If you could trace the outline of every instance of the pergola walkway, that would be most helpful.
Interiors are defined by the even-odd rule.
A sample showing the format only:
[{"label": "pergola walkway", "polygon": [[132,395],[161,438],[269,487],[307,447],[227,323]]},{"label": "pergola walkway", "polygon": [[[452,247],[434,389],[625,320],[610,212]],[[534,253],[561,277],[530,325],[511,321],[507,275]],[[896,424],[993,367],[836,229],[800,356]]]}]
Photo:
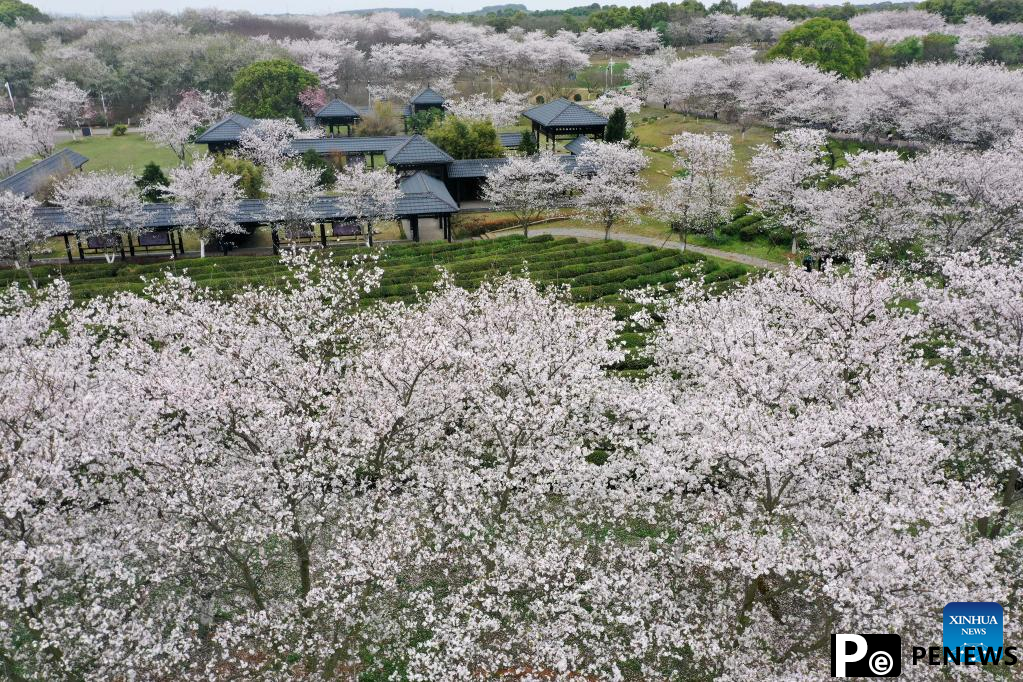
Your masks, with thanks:
[{"label": "pergola walkway", "polygon": [[[785,264],[756,257],[718,249],[687,244],[686,250],[699,254],[763,269],[774,270],[785,270]],[[553,236],[572,237],[583,239],[603,240],[604,236],[602,230],[577,227],[559,226],[536,226],[529,229],[530,236],[548,234]],[[610,239],[620,241],[681,250],[681,244],[674,236],[666,241],[662,238],[645,236],[613,231]],[[521,228],[511,228],[500,232],[510,234],[521,232]]]}]

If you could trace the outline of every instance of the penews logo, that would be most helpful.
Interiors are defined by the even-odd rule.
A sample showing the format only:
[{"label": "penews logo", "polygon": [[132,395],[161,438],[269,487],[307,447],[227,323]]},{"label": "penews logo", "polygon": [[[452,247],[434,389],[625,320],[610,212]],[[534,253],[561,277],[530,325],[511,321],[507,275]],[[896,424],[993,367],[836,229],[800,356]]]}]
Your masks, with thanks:
[{"label": "penews logo", "polygon": [[898,677],[901,673],[901,637],[896,634],[832,634],[831,639],[831,677]]}]

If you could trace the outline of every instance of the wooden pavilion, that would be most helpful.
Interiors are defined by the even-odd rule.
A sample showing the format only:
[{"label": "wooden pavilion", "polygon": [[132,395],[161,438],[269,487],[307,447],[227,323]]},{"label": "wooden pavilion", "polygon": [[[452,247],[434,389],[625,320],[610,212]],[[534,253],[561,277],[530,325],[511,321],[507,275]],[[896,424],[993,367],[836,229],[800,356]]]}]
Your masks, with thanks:
[{"label": "wooden pavilion", "polygon": [[563,98],[559,98],[551,102],[534,107],[524,112],[524,116],[531,121],[533,133],[539,144],[540,134],[544,136],[550,148],[554,149],[558,139],[574,139],[580,136],[588,136],[594,139],[603,139],[608,119],[587,108]]}]

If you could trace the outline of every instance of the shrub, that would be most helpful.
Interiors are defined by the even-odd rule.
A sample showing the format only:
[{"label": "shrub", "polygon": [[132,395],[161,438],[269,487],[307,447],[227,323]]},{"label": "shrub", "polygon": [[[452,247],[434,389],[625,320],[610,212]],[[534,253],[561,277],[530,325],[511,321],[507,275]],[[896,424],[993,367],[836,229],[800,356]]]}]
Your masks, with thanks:
[{"label": "shrub", "polygon": [[364,136],[387,136],[396,135],[399,130],[395,114],[390,104],[386,102],[374,102],[372,112],[363,116],[360,123],[357,127],[358,134]]},{"label": "shrub", "polygon": [[535,98],[535,102],[538,104],[543,104],[545,103],[545,99],[543,95],[539,95]]},{"label": "shrub", "polygon": [[573,96],[573,101],[578,102],[582,101],[582,97],[580,93],[575,93]]},{"label": "shrub", "polygon": [[430,141],[456,159],[496,158],[504,156],[504,150],[493,124],[488,120],[467,120],[448,115],[439,120],[427,131],[426,136]]},{"label": "shrub", "polygon": [[127,132],[128,126],[123,123],[119,123],[114,125],[112,131],[112,136],[124,136]]},{"label": "shrub", "polygon": [[240,176],[238,186],[242,189],[245,198],[254,199],[263,198],[262,190],[263,178],[262,170],[251,161],[237,157],[221,155],[216,157],[214,172],[228,173]]}]

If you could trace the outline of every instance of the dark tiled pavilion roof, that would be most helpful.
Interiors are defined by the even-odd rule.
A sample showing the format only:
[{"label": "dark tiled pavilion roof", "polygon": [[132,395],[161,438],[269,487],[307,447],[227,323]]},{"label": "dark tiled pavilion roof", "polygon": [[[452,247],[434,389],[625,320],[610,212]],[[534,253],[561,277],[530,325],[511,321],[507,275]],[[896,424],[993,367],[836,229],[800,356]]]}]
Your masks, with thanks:
[{"label": "dark tiled pavilion roof", "polygon": [[0,181],[0,192],[8,191],[26,197],[33,195],[55,177],[62,177],[74,170],[81,168],[89,159],[83,155],[70,149],[65,148]]},{"label": "dark tiled pavilion roof", "polygon": [[197,143],[204,144],[226,142],[237,142],[242,131],[254,125],[257,121],[236,113],[230,113],[225,118],[213,125],[196,138]]},{"label": "dark tiled pavilion roof", "polygon": [[[456,213],[459,208],[442,181],[421,171],[401,181],[399,186],[404,194],[398,199],[396,213],[400,216],[424,216]],[[189,224],[191,220],[190,212],[169,203],[145,204],[142,228],[146,230],[172,229]],[[236,203],[231,217],[235,222],[245,224],[260,224],[270,222],[265,199],[244,199]],[[40,207],[35,214],[56,234],[74,233],[77,227],[60,207]],[[321,221],[350,218],[339,198],[330,196],[317,196],[312,209],[316,219]]]},{"label": "dark tiled pavilion roof", "polygon": [[385,158],[388,164],[400,166],[435,165],[451,164],[454,160],[452,157],[421,135],[416,134],[399,144],[385,151]]},{"label": "dark tiled pavilion roof", "polygon": [[399,202],[398,214],[403,215],[444,214],[458,212],[459,208],[457,203],[451,196],[443,182],[424,171],[420,171],[401,181],[400,185],[403,195]]},{"label": "dark tiled pavilion roof", "polygon": [[531,108],[523,113],[525,117],[545,127],[570,127],[607,125],[608,119],[587,108],[563,98],[559,98],[551,102]]},{"label": "dark tiled pavilion roof", "polygon": [[578,155],[582,150],[583,144],[590,139],[585,135],[580,135],[566,144],[564,149],[574,155]]},{"label": "dark tiled pavilion roof", "polygon": [[426,87],[411,99],[411,103],[415,104],[428,105],[433,104],[438,105],[442,105],[446,100],[443,96],[430,88]]},{"label": "dark tiled pavilion roof", "polygon": [[357,118],[361,116],[355,109],[345,102],[336,98],[331,101],[314,113],[315,118]]}]

